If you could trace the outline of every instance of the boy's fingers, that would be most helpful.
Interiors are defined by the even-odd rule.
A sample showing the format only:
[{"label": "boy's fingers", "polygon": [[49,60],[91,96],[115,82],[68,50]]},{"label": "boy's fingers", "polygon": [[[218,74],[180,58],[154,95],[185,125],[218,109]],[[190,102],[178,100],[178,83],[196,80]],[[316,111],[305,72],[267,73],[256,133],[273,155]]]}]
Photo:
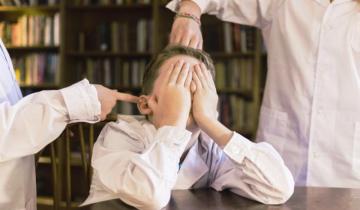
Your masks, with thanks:
[{"label": "boy's fingers", "polygon": [[190,91],[190,86],[192,82],[192,70],[189,70],[185,83],[185,88],[189,89]]},{"label": "boy's fingers", "polygon": [[211,82],[213,81],[211,76],[209,76],[209,70],[208,72],[207,68],[204,63],[202,63],[200,64],[201,70],[206,80],[206,82],[208,86],[208,87],[212,88],[212,86]]},{"label": "boy's fingers", "polygon": [[210,88],[216,90],[216,88],[215,84],[214,79],[211,74],[210,69],[209,71],[204,63],[201,63],[202,71],[203,69],[203,74],[205,74],[207,79],[208,85],[209,83]]},{"label": "boy's fingers", "polygon": [[182,85],[184,85],[190,70],[189,71],[190,67],[189,63],[184,63],[184,65],[182,67],[181,72],[180,72],[177,80],[177,84],[184,86]]},{"label": "boy's fingers", "polygon": [[170,79],[170,77],[174,69],[175,66],[176,65],[172,63],[169,68],[169,70],[168,68],[164,74],[164,81],[166,81],[166,85],[167,83]]},{"label": "boy's fingers", "polygon": [[168,83],[170,83],[175,84],[179,75],[180,72],[184,63],[184,61],[183,60],[179,60],[175,65],[171,73]]},{"label": "boy's fingers", "polygon": [[[196,85],[194,81],[191,81],[190,88],[191,93],[192,93],[196,92]],[[193,76],[195,73],[192,73]]]},{"label": "boy's fingers", "polygon": [[202,89],[202,84],[198,76],[197,70],[196,72],[195,70],[192,76],[193,76],[193,82],[194,82],[196,87],[196,91]]},{"label": "boy's fingers", "polygon": [[114,91],[115,96],[117,100],[128,102],[135,103],[137,103],[139,99],[139,97],[129,94],[119,92],[115,91],[117,92]]},{"label": "boy's fingers", "polygon": [[210,79],[209,82],[210,80],[210,87],[214,90],[216,90],[216,87],[215,82],[210,72],[211,71],[208,71],[208,75]]},{"label": "boy's fingers", "polygon": [[204,74],[203,73],[201,68],[200,65],[196,65],[195,70],[200,82],[202,86],[202,88],[204,88],[208,87],[207,81],[205,80],[207,80]]}]

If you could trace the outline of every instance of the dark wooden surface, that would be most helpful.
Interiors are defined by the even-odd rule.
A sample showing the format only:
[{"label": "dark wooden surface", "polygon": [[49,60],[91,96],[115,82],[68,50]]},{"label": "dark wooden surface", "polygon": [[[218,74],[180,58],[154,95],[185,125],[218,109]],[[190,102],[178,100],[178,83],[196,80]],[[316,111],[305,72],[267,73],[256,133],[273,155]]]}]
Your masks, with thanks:
[{"label": "dark wooden surface", "polygon": [[[257,202],[246,199],[236,195],[228,191],[218,192],[210,189],[173,191],[171,200],[166,208],[163,209],[170,210],[237,210],[241,209],[248,210],[360,210],[360,189],[321,188],[306,187],[297,187],[294,194],[289,201],[282,205],[264,205]],[[82,209],[101,210],[135,209],[115,200],[96,204]]]}]

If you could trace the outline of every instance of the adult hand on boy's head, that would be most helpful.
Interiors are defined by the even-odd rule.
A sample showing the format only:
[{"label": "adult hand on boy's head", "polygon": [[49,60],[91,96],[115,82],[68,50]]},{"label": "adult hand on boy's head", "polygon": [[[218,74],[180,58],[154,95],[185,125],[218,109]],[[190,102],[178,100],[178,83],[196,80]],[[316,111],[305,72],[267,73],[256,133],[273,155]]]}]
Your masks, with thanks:
[{"label": "adult hand on boy's head", "polygon": [[167,125],[178,126],[185,128],[187,120],[189,115],[191,104],[190,84],[192,80],[192,73],[189,64],[182,61],[178,61],[174,66],[174,64],[170,67],[171,69],[164,71],[164,76],[157,95],[152,96],[152,98],[148,102],[153,111],[153,122],[157,128]]},{"label": "adult hand on boy's head", "polygon": [[[202,49],[203,41],[200,25],[195,21],[190,18],[184,17],[177,17],[174,21],[172,27],[170,35],[170,44],[181,45],[188,46],[193,48]],[[184,1],[180,3],[180,7],[178,12],[182,14],[190,14],[200,19],[201,11],[197,4],[191,1]]]},{"label": "adult hand on boy's head", "polygon": [[195,83],[196,89],[194,95],[193,101],[192,108],[193,115],[195,120],[200,127],[202,123],[211,120],[217,120],[218,115],[217,108],[218,100],[218,96],[216,90],[215,84],[210,72],[209,72],[204,64],[194,65],[193,82]]},{"label": "adult hand on boy's head", "polygon": [[117,100],[118,100],[135,103],[138,101],[138,97],[128,94],[117,92],[117,90],[112,90],[105,87],[101,85],[94,85],[97,91],[98,99],[101,105],[101,113],[100,117],[102,121],[103,120],[107,118],[106,117],[111,111],[116,104]]}]

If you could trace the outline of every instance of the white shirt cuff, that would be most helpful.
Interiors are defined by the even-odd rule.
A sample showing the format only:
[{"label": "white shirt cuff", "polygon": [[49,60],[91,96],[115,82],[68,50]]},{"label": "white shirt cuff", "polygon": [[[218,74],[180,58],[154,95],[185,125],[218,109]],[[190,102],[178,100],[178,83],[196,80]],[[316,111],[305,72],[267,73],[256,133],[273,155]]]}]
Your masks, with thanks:
[{"label": "white shirt cuff", "polygon": [[244,137],[239,134],[235,132],[234,132],[232,137],[223,150],[228,157],[239,164],[241,164],[243,161],[245,157],[248,150],[252,147],[254,143],[253,143]]},{"label": "white shirt cuff", "polygon": [[64,99],[67,109],[69,117],[70,122],[79,122],[79,121],[92,123],[97,122],[100,120],[101,109],[101,105],[98,99],[97,92],[94,86],[89,84],[89,80],[85,79],[68,87],[61,89],[60,91]]},{"label": "white shirt cuff", "polygon": [[[202,14],[206,12],[209,2],[208,0],[191,0],[198,5],[201,10],[201,12]],[[178,8],[178,4],[182,1],[180,0],[173,0],[167,4],[166,7],[174,12],[176,12]]]}]

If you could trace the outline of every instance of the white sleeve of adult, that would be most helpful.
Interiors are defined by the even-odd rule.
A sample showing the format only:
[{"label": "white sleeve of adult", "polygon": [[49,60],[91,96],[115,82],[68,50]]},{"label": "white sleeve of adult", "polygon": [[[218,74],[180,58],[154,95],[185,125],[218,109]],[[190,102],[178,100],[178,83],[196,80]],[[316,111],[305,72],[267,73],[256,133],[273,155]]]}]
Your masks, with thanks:
[{"label": "white sleeve of adult", "polygon": [[253,199],[266,204],[281,204],[287,201],[294,192],[294,181],[291,173],[278,153],[270,144],[264,142],[260,143],[254,143],[234,132],[233,136],[223,150],[228,157],[223,163],[219,164],[219,172],[212,185],[212,187],[218,190],[229,189],[235,193],[248,198]]},{"label": "white sleeve of adult", "polygon": [[97,96],[97,92],[94,86],[85,79],[73,85],[60,90],[43,91],[29,95],[22,99],[13,106],[6,102],[0,104],[0,162],[2,162],[36,153],[59,136],[62,132],[68,123],[82,121],[90,122],[90,123],[99,121],[101,106]]},{"label": "white sleeve of adult", "polygon": [[[256,26],[262,28],[270,23],[277,10],[286,0],[191,0],[198,5],[202,13],[208,13],[206,14],[216,15],[220,19],[225,21],[232,22],[240,24]],[[166,7],[175,12],[181,0],[172,0]]]}]

